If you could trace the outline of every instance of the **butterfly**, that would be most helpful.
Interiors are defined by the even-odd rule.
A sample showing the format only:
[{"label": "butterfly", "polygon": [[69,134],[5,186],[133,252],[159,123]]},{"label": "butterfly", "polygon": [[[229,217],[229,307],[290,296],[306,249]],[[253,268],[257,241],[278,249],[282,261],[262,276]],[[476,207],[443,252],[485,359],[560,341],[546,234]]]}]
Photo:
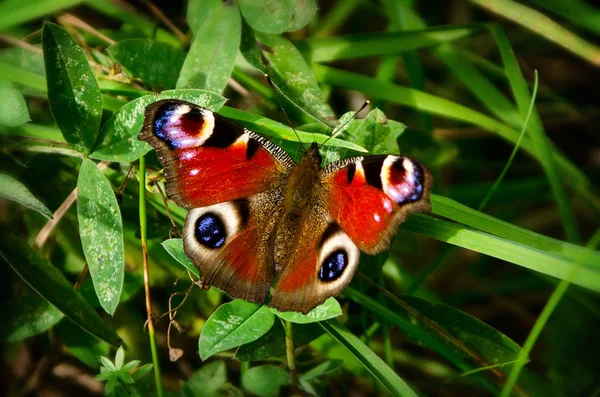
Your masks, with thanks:
[{"label": "butterfly", "polygon": [[138,137],[153,146],[164,169],[167,195],[179,205],[188,209],[182,235],[184,251],[198,268],[203,286],[213,286],[233,297],[259,303],[265,303],[272,286],[272,293],[268,305],[280,311],[308,312],[328,298],[337,294],[350,282],[358,266],[360,251],[373,255],[386,250],[399,224],[411,214],[430,210],[430,191],[433,181],[430,171],[417,159],[409,156],[379,155],[349,158],[321,166],[322,160],[317,143],[312,143],[297,163],[281,148],[258,134],[211,111],[184,101],[166,99],[154,103],[146,107],[144,125]]}]

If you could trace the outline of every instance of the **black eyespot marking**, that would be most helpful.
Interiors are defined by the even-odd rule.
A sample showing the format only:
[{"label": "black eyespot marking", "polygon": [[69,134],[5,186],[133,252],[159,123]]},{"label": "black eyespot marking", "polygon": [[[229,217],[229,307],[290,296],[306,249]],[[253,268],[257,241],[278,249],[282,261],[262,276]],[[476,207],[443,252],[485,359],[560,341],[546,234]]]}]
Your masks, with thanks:
[{"label": "black eyespot marking", "polygon": [[362,161],[362,163],[366,180],[368,184],[379,189],[382,189],[381,172],[382,167],[386,156],[372,156]]},{"label": "black eyespot marking", "polygon": [[198,218],[195,225],[195,237],[198,242],[208,248],[219,248],[224,245],[226,238],[226,232],[222,220],[215,214],[209,212]]},{"label": "black eyespot marking", "polygon": [[356,163],[351,163],[348,165],[347,172],[347,176],[348,184],[351,184],[354,178],[354,177],[356,170]]},{"label": "black eyespot marking", "polygon": [[240,224],[240,228],[245,228],[248,223],[250,216],[250,212],[249,203],[247,199],[238,199],[233,202],[237,211],[237,215],[239,216]]},{"label": "black eyespot marking", "polygon": [[251,137],[248,141],[246,151],[246,157],[249,161],[255,155],[258,150],[260,146],[257,140]]},{"label": "black eyespot marking", "polygon": [[341,249],[338,249],[328,256],[324,261],[319,270],[318,275],[319,279],[325,282],[329,282],[334,281],[342,275],[344,270],[348,264],[348,256],[345,250]]},{"label": "black eyespot marking", "polygon": [[214,133],[205,141],[204,146],[220,148],[226,148],[234,143],[245,131],[241,126],[230,121],[214,113],[215,122]]},{"label": "black eyespot marking", "polygon": [[317,249],[320,249],[325,243],[328,239],[341,230],[340,226],[335,222],[331,222],[333,223],[329,223],[322,236],[318,244],[317,245]]}]

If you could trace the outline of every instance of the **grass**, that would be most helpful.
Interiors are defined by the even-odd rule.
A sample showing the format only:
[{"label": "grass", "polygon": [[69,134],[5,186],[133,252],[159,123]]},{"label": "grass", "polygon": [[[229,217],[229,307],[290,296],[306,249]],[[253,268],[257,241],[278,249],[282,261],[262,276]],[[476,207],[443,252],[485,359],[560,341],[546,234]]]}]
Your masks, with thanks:
[{"label": "grass", "polygon": [[[590,395],[597,391],[596,358],[600,348],[593,334],[600,326],[597,308],[600,279],[598,174],[591,161],[599,143],[592,127],[598,119],[592,92],[600,52],[594,20],[600,11],[582,2],[473,1],[444,6],[408,1],[290,1],[264,10],[248,0],[232,2],[190,0],[188,7],[133,9],[109,0],[8,2],[0,3],[0,42],[0,129],[1,265],[9,269],[3,290],[5,368],[19,368],[24,358],[38,367],[31,374],[54,373],[53,377],[13,374],[7,390],[9,396],[66,387],[88,395],[102,385],[61,378],[53,368],[64,361],[79,372],[98,376],[109,395],[194,395],[201,392],[267,396],[301,390],[311,395],[350,394],[409,396],[438,394],[519,396]],[[187,211],[160,196],[163,179],[155,153],[137,138],[147,105],[161,98],[179,98],[204,106],[267,137],[295,157],[299,139],[327,143],[323,150],[327,161],[373,151],[414,155],[430,167],[435,178],[431,213],[414,215],[401,225],[389,252],[361,259],[360,275],[339,295],[307,315],[285,313],[231,298],[217,290],[196,288],[198,270],[184,253],[179,236]],[[333,139],[328,139],[343,114],[357,109],[367,99],[384,113],[362,113]],[[561,66],[570,72],[559,76],[552,71]]]}]

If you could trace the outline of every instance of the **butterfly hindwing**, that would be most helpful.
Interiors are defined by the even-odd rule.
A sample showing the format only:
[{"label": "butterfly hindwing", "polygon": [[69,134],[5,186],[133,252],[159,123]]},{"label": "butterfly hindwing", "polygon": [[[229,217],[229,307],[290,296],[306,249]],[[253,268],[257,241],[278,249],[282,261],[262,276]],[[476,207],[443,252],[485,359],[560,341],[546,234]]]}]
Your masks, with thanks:
[{"label": "butterfly hindwing", "polygon": [[327,192],[326,200],[330,214],[361,251],[371,254],[376,254],[388,248],[389,243],[399,224],[405,220],[411,213],[431,211],[429,196],[433,179],[428,169],[418,160],[409,156],[383,155],[375,155],[344,160],[327,165],[322,171],[324,187]]}]

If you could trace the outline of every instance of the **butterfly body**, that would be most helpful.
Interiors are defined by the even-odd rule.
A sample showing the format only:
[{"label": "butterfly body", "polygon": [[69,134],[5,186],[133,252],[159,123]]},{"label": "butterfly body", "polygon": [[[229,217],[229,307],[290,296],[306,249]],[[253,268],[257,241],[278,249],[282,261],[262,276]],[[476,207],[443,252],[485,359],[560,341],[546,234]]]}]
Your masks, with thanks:
[{"label": "butterfly body", "polygon": [[396,228],[410,213],[429,210],[429,190],[433,181],[429,172],[417,159],[404,156],[382,155],[347,159],[321,167],[322,160],[316,144],[310,145],[298,165],[280,148],[259,135],[207,110],[182,101],[164,100],[148,106],[144,127],[138,138],[148,142],[157,150],[159,159],[164,167],[168,194],[178,204],[189,209],[183,232],[184,250],[200,270],[202,282],[225,291],[232,297],[263,303],[273,287],[269,305],[283,311],[292,310],[306,313],[329,297],[338,293],[348,284],[356,270],[361,250],[373,254],[386,250]]}]

